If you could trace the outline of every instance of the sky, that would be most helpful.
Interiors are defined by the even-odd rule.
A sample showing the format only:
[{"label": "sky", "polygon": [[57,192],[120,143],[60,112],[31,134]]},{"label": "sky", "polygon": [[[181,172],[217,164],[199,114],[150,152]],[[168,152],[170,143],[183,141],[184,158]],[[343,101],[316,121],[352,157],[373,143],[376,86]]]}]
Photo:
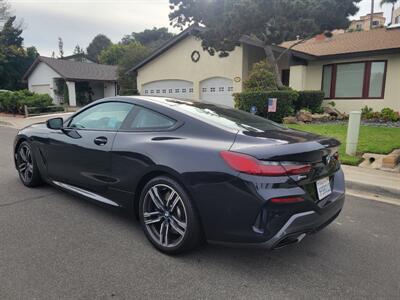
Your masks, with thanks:
[{"label": "sky", "polygon": [[[170,27],[168,18],[169,10],[168,0],[7,0],[11,5],[13,12],[24,25],[24,30],[23,34],[25,47],[35,46],[41,55],[50,56],[53,51],[58,54],[58,37],[62,37],[64,44],[64,55],[72,54],[73,50],[77,44],[85,49],[96,34],[102,33],[109,37],[113,42],[118,42],[125,34],[142,31],[147,28],[158,27],[167,27],[173,32],[178,33],[178,29]],[[371,0],[361,0],[359,12],[356,17],[370,12]],[[387,21],[390,17],[391,11],[390,5],[381,8],[379,4],[380,0],[375,0],[375,11],[384,11]]]}]

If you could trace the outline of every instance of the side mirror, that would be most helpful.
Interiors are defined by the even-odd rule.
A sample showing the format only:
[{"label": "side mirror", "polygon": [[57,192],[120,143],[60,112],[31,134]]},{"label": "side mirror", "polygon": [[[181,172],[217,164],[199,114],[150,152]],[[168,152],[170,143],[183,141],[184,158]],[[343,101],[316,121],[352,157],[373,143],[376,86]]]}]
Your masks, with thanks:
[{"label": "side mirror", "polygon": [[55,118],[53,118],[46,121],[46,124],[49,129],[58,130],[62,129],[63,128],[63,124],[64,122],[63,118],[59,117]]}]

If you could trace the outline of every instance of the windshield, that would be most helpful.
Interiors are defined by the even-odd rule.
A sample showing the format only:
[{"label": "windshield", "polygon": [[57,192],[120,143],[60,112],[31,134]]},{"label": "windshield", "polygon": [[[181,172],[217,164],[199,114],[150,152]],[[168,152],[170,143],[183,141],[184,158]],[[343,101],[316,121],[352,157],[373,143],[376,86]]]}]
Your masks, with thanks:
[{"label": "windshield", "polygon": [[189,115],[205,122],[226,127],[230,129],[251,131],[252,132],[262,132],[272,130],[285,130],[286,128],[276,123],[261,117],[239,110],[228,107],[212,104],[210,103],[196,102],[175,100],[169,99],[168,102],[172,104],[179,106],[178,110]]}]

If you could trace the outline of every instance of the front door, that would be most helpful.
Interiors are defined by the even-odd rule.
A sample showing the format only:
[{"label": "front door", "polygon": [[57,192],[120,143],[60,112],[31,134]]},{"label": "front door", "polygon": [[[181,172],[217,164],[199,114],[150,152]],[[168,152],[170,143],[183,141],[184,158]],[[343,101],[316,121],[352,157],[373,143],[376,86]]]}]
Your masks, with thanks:
[{"label": "front door", "polygon": [[50,132],[48,146],[46,148],[48,171],[49,176],[57,185],[66,184],[81,188],[92,192],[102,194],[106,192],[109,184],[114,181],[111,175],[111,153],[112,147],[116,134],[122,123],[132,109],[134,105],[124,102],[105,102],[90,107],[73,117],[66,125],[66,129]]}]

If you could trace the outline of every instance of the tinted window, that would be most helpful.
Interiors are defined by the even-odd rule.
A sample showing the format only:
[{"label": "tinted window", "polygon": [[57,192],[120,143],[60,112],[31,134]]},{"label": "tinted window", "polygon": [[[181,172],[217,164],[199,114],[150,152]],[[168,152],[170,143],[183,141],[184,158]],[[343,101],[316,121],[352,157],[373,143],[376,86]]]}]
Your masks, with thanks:
[{"label": "tinted window", "polygon": [[138,112],[131,125],[130,126],[131,129],[160,128],[167,128],[172,127],[175,123],[175,121],[161,114],[151,110],[143,108],[141,108]]},{"label": "tinted window", "polygon": [[196,102],[173,100],[167,100],[168,102],[173,103],[179,106],[178,110],[191,116],[206,122],[211,123],[233,129],[240,130],[244,130],[256,132],[271,130],[282,130],[287,129],[278,124],[261,117],[253,115],[244,111],[239,110],[213,104]]},{"label": "tinted window", "polygon": [[69,125],[71,127],[83,129],[114,130],[118,130],[128,114],[133,107],[133,105],[131,104],[119,102],[109,102],[105,103],[99,104],[84,111],[73,118]]}]

